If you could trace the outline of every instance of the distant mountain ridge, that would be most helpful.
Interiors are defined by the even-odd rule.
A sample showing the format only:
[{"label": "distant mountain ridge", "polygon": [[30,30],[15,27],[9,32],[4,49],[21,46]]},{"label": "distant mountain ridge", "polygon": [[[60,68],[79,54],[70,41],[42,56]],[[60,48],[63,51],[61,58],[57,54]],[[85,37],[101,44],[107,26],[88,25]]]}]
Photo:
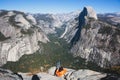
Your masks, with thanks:
[{"label": "distant mountain ridge", "polygon": [[104,21],[112,25],[118,26],[119,28],[120,22],[120,12],[115,12],[117,13],[108,13],[102,14],[98,14],[98,18],[102,21]]},{"label": "distant mountain ridge", "polygon": [[[37,25],[47,34],[51,33],[49,34],[55,34],[53,33],[57,34],[57,29],[62,29],[62,31],[65,31],[65,27],[66,29],[65,25],[68,24],[69,24],[69,22],[78,17],[81,11],[79,10],[73,12],[67,13],[61,14],[63,13],[59,14],[43,14],[37,13],[39,14],[34,14],[32,15],[36,18],[37,22]],[[119,12],[117,13],[109,13],[101,14],[97,14],[99,20],[104,21],[102,22],[106,22],[112,25],[119,26],[120,22],[119,19],[120,21],[120,16]]]},{"label": "distant mountain ridge", "polygon": [[33,15],[36,19],[37,20],[37,24],[46,34],[53,33],[57,33],[56,29],[59,28],[60,30],[61,27],[64,28],[64,24],[68,22],[69,20],[73,19],[79,15],[80,11],[79,10],[77,11],[64,14],[39,14],[41,13],[37,14],[33,14]]}]

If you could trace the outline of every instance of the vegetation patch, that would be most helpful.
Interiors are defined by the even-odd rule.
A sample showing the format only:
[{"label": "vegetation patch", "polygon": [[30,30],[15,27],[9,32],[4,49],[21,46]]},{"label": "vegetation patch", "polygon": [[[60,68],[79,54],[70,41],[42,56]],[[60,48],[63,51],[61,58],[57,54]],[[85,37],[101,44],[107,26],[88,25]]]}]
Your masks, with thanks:
[{"label": "vegetation patch", "polygon": [[1,17],[7,14],[9,12],[5,10],[1,10],[0,14],[0,18]]},{"label": "vegetation patch", "polygon": [[61,28],[57,28],[56,26],[55,31],[58,33],[55,35],[59,36],[63,35],[62,34],[65,30],[65,25],[61,25],[63,26]]},{"label": "vegetation patch", "polygon": [[120,75],[120,66],[111,66],[113,67],[106,68],[105,67],[104,72],[109,73]]},{"label": "vegetation patch", "polygon": [[112,32],[113,32],[111,27],[109,26],[103,26],[99,29],[98,33],[110,35],[111,33]]},{"label": "vegetation patch", "polygon": [[91,24],[87,24],[82,27],[85,28],[87,30],[91,28],[90,25]]},{"label": "vegetation patch", "polygon": [[21,29],[21,33],[23,34],[27,34],[30,35],[34,33],[33,29],[31,28],[26,30],[25,29]]},{"label": "vegetation patch", "polygon": [[8,62],[3,66],[1,67],[12,70],[14,72],[27,72],[36,73],[42,71],[47,71],[48,69],[49,68],[56,65],[57,61],[60,61],[62,66],[67,68],[78,69],[87,69],[98,70],[96,71],[101,70],[100,67],[96,66],[94,63],[88,62],[87,63],[85,62],[86,60],[79,57],[73,57],[71,53],[69,51],[69,45],[65,40],[61,39],[60,39],[57,37],[53,35],[49,35],[49,38],[51,42],[48,42],[47,44],[39,42],[38,43],[39,45],[43,47],[44,48],[40,51],[37,51],[36,53],[28,55],[23,55],[25,56],[21,57],[19,61],[15,62]]},{"label": "vegetation patch", "polygon": [[10,39],[10,37],[5,37],[0,31],[0,41],[3,41],[7,39]]}]

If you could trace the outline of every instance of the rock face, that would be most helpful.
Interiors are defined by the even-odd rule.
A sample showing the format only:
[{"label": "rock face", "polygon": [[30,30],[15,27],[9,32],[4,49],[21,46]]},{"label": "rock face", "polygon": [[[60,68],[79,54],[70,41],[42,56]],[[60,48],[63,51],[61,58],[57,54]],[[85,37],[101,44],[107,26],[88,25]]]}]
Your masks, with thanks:
[{"label": "rock face", "polygon": [[[118,65],[120,64],[119,59],[120,61],[120,55],[119,51],[120,43],[120,35],[119,33],[120,29],[116,28],[98,21],[93,21],[89,23],[83,28],[82,28],[81,32],[81,36],[79,40],[71,43],[75,43],[72,48],[71,51],[76,56],[81,56],[83,58],[87,59],[88,61],[92,61],[98,64],[99,66],[104,67],[108,67]],[[89,26],[89,30],[88,28]]]},{"label": "rock face", "polygon": [[[85,26],[85,24],[87,21],[88,16],[89,18],[93,18],[93,19],[97,20],[97,16],[95,11],[94,11],[92,7],[84,7],[83,11],[79,14],[79,17],[75,18],[74,19],[69,21],[69,23],[68,21],[66,25],[65,23],[66,27],[65,31],[61,36],[61,38],[65,38],[68,42],[73,42],[74,39],[77,39],[75,40],[79,39],[80,35],[79,32],[80,34],[81,28],[84,24]],[[76,35],[77,35],[77,37],[73,36]],[[78,27],[80,28],[77,28]]]},{"label": "rock face", "polygon": [[30,24],[23,16],[22,14],[18,14],[17,16],[16,14],[15,21],[17,23],[19,23],[17,25],[23,28],[28,29],[29,29],[31,25]]},{"label": "rock face", "polygon": [[[79,22],[75,24],[75,20],[71,21],[73,25],[73,27],[65,32],[64,36],[62,37],[64,38],[71,43],[71,52],[72,52],[74,56],[79,56],[86,59],[87,61],[91,61],[97,63],[99,66],[104,67],[108,67],[118,65],[120,65],[120,48],[119,50],[120,44],[120,29],[118,27],[112,26],[103,22],[96,20],[97,18],[94,14],[96,13],[90,11],[94,11],[90,9],[92,8],[84,8],[82,12],[80,13],[79,18]],[[89,11],[91,12],[88,12]]]},{"label": "rock face", "polygon": [[[2,11],[0,14],[1,15],[0,18],[0,66],[4,64],[8,61],[17,61],[22,55],[27,54],[31,54],[35,52],[40,49],[40,45],[39,47],[38,45],[39,40],[40,42],[47,43],[49,40],[46,35],[45,35],[41,29],[35,26],[36,22],[35,19],[32,19],[34,18],[29,16],[31,15],[26,15],[25,13],[14,11]],[[31,19],[31,23],[30,21]]]},{"label": "rock face", "polygon": [[65,24],[65,28],[66,26],[64,33],[59,37],[62,38],[66,39],[66,41],[68,41],[70,43],[76,32],[77,31],[76,26],[78,26],[78,20],[76,19],[72,19],[74,20],[70,20]]},{"label": "rock face", "polygon": [[35,25],[36,24],[37,24],[36,20],[32,15],[28,14],[26,17],[31,23]]},{"label": "rock face", "polygon": [[89,6],[86,7],[85,6],[83,12],[85,13],[87,17],[96,19],[97,21],[97,15],[93,8]]}]

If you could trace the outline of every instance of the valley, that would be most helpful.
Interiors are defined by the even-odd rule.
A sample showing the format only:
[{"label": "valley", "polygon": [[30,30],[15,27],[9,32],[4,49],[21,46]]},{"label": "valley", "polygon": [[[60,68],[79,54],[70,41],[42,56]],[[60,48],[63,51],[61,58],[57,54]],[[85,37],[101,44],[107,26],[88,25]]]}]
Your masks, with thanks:
[{"label": "valley", "polygon": [[[22,72],[22,74],[27,73],[35,74],[43,72],[47,72],[51,67],[56,66],[57,61],[60,61],[62,66],[66,68],[77,70],[89,70],[99,72],[100,72],[102,76],[105,72],[105,74],[117,75],[117,78],[120,73],[120,48],[119,50],[120,44],[120,31],[119,20],[117,17],[117,21],[112,20],[113,18],[110,21],[105,17],[109,15],[105,15],[101,14],[97,15],[97,14],[93,8],[89,6],[83,8],[83,10],[79,11],[72,12],[67,14],[36,14],[26,13],[18,11],[13,11],[1,10],[0,13],[0,65],[2,69],[6,69],[10,70],[14,73]],[[117,16],[112,14],[112,17],[116,17]],[[113,21],[112,23],[110,22]]]}]

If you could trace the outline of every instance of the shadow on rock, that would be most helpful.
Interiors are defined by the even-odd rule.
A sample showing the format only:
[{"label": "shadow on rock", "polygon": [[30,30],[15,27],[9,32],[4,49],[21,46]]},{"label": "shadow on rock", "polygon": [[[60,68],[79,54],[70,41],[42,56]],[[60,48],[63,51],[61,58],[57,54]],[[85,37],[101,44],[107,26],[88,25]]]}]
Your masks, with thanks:
[{"label": "shadow on rock", "polygon": [[20,74],[16,73],[13,74],[17,75],[21,80],[23,80],[23,78]]},{"label": "shadow on rock", "polygon": [[32,80],[40,80],[38,76],[37,75],[33,75],[32,78]]},{"label": "shadow on rock", "polygon": [[108,74],[107,76],[99,80],[120,80],[120,76],[116,75]]}]

